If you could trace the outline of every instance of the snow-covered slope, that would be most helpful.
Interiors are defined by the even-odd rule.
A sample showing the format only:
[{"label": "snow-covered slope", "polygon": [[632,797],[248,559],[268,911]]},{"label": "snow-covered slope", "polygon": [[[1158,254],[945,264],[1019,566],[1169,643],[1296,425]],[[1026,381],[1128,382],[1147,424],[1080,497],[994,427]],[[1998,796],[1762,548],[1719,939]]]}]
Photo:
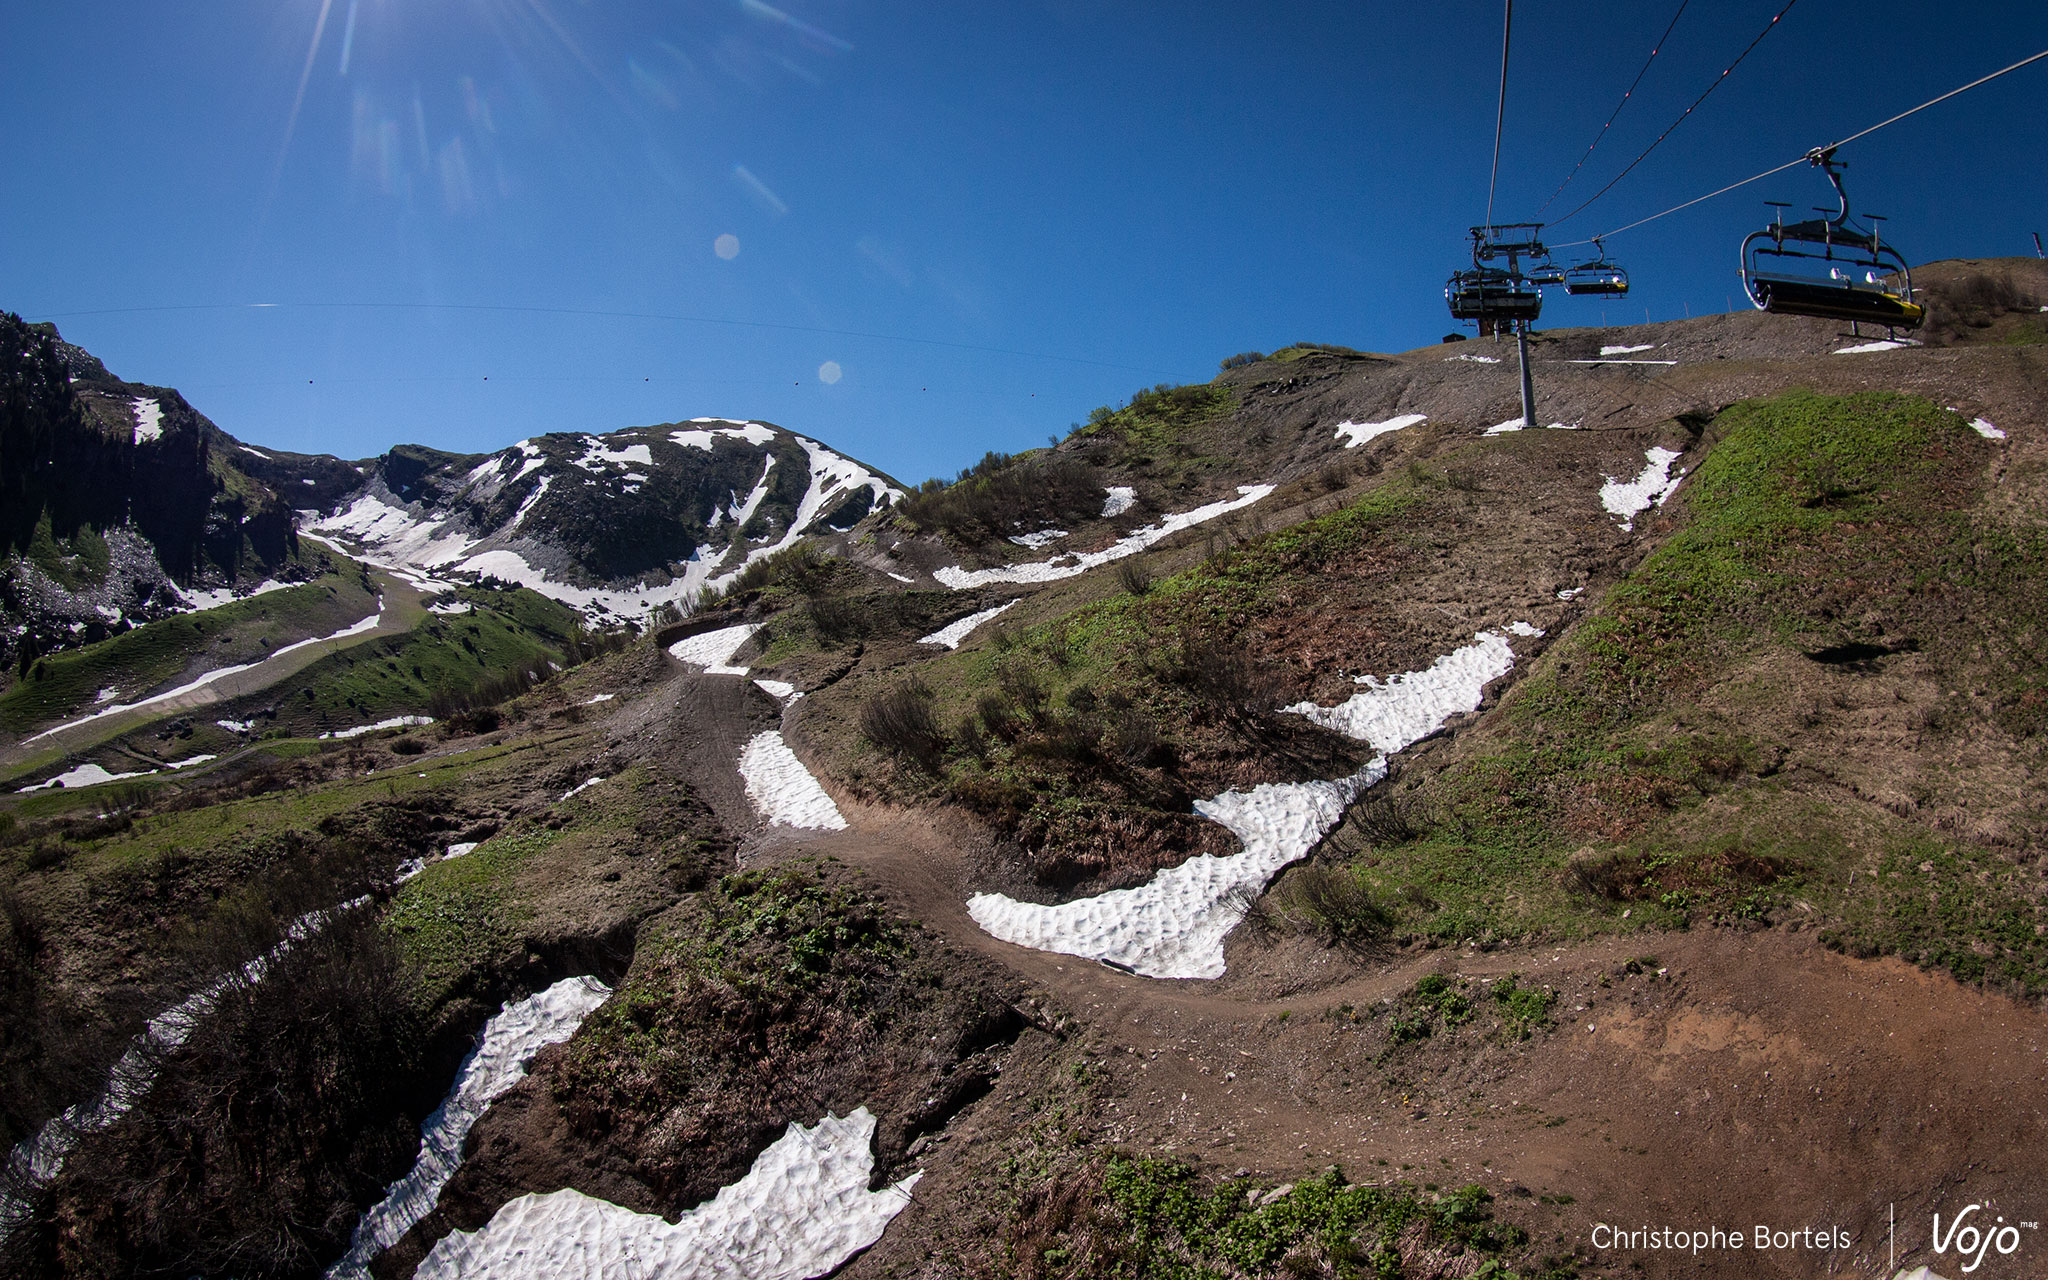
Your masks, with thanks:
[{"label": "snow-covered slope", "polygon": [[601,436],[565,432],[525,440],[491,455],[443,455],[415,449],[386,454],[359,487],[325,510],[302,512],[302,531],[426,584],[482,574],[523,585],[596,616],[639,617],[666,603],[685,607],[705,589],[723,587],[749,564],[809,536],[846,530],[870,511],[903,495],[891,479],[806,437],[760,422],[699,418],[687,423],[633,428]]}]

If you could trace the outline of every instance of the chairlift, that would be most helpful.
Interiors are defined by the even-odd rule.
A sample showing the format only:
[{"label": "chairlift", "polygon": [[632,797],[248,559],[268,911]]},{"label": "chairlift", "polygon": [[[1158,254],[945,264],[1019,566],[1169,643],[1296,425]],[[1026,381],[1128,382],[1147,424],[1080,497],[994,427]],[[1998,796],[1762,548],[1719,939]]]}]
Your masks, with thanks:
[{"label": "chairlift", "polygon": [[[1915,329],[1924,321],[1924,307],[1914,301],[1908,265],[1896,248],[1882,242],[1875,225],[1866,230],[1850,222],[1850,204],[1840,175],[1845,165],[1833,159],[1833,148],[1816,149],[1807,156],[1809,163],[1825,170],[1841,202],[1835,216],[1787,224],[1783,219],[1784,203],[1768,202],[1781,211],[1771,225],[1746,237],[1742,247],[1742,274],[1746,292],[1757,309],[1773,313],[1882,324],[1889,329]],[[1881,216],[1865,215],[1869,223],[1883,222]]]},{"label": "chairlift", "polygon": [[1562,281],[1568,294],[1575,296],[1592,296],[1615,297],[1625,296],[1629,291],[1629,278],[1625,269],[1608,259],[1601,241],[1596,238],[1593,243],[1596,249],[1596,258],[1572,265],[1562,272]]},{"label": "chairlift", "polygon": [[[1482,332],[1537,320],[1542,306],[1541,283],[1555,283],[1555,269],[1548,264],[1547,251],[1536,237],[1542,224],[1505,224],[1471,228],[1473,268],[1452,273],[1444,293],[1454,319],[1481,322]],[[1508,260],[1506,268],[1487,265],[1502,256]],[[1531,270],[1523,270],[1522,258],[1532,258]]]},{"label": "chairlift", "polygon": [[1542,296],[1536,282],[1519,272],[1488,266],[1453,273],[1446,285],[1445,296],[1452,316],[1458,320],[1507,323],[1537,320],[1541,309]]}]

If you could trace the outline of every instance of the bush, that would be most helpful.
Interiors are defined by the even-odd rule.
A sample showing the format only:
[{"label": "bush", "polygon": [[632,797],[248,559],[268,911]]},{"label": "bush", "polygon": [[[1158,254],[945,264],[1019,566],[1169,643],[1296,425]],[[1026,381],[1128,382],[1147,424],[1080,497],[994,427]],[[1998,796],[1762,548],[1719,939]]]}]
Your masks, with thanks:
[{"label": "bush", "polygon": [[895,506],[898,519],[912,526],[971,543],[1009,536],[1021,527],[1059,526],[1099,517],[1104,491],[1093,471],[1076,456],[1052,453],[1027,458],[992,452],[949,484],[935,479],[926,481]]},{"label": "bush", "polygon": [[1297,867],[1284,878],[1279,896],[1282,909],[1308,931],[1333,943],[1357,946],[1385,938],[1391,924],[1390,916],[1378,903],[1360,875],[1350,870],[1321,867],[1312,864]]},{"label": "bush", "polygon": [[922,681],[912,678],[868,700],[862,707],[859,719],[861,731],[870,742],[893,755],[907,758],[926,770],[935,769],[943,753],[946,740],[931,706],[932,692]]},{"label": "bush", "polygon": [[1267,358],[1265,353],[1257,351],[1247,351],[1224,358],[1220,363],[1219,370],[1225,371],[1261,362]]},{"label": "bush", "polygon": [[[278,920],[244,938],[221,937],[221,981],[213,1008],[182,1048],[160,1060],[156,1085],[121,1124],[81,1140],[53,1193],[63,1230],[55,1244],[64,1274],[228,1274],[263,1277],[309,1274],[346,1244],[359,1201],[406,1162],[417,1135],[395,1082],[417,1077],[424,1067],[424,1029],[417,1010],[400,997],[414,982],[372,911],[334,911],[320,929],[275,953]],[[256,977],[243,965],[266,951],[273,957]],[[46,1219],[20,1234],[43,1235],[53,1226]]]},{"label": "bush", "polygon": [[1152,573],[1134,559],[1126,559],[1116,562],[1116,577],[1119,587],[1124,591],[1135,596],[1143,596],[1149,593],[1154,581]]}]

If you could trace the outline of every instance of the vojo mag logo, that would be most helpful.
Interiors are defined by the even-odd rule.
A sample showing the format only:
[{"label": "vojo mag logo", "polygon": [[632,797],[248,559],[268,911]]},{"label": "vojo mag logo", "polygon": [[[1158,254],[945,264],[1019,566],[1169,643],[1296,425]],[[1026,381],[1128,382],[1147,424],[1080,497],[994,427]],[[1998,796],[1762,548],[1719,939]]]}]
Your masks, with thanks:
[{"label": "vojo mag logo", "polygon": [[[1940,1211],[1933,1213],[1930,1245],[1936,1259],[1944,1264],[1952,1260],[1959,1263],[1961,1275],[1970,1275],[1989,1259],[2012,1256],[2020,1251],[2024,1237],[2039,1231],[2039,1222],[2034,1220],[2009,1220],[1988,1204],[1972,1201],[1946,1219]],[[1901,1272],[1894,1280],[1941,1280],[1931,1267],[1921,1267],[1911,1272]]]}]

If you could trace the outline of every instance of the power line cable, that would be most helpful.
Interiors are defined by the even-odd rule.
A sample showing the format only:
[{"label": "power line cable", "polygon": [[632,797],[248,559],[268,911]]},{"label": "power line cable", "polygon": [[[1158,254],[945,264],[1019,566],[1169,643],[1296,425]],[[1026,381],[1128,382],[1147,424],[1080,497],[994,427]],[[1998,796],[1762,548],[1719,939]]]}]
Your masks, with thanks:
[{"label": "power line cable", "polygon": [[1536,212],[1539,217],[1575,178],[1621,112],[1655,60],[1689,4],[1690,0],[1681,0],[1678,9],[1662,35],[1655,44],[1639,72],[1578,162],[1558,187]]},{"label": "power line cable", "polygon": [[[1575,247],[1610,238],[1799,165],[1810,163],[1815,152],[1808,152],[1800,157],[1646,217],[1585,239],[1556,246],[1562,248]],[[1928,108],[2038,61],[2048,58],[2048,49],[2035,54],[1938,96],[1877,124],[1861,130],[1816,151],[1831,152]]]},{"label": "power line cable", "polygon": [[1602,188],[1569,212],[1555,220],[1554,226],[1568,220],[1599,199],[1630,173],[1667,138],[1718,88],[1789,12],[1798,0],[1787,0],[1786,4],[1728,67],[1723,70],[1697,99],[1641,153]]},{"label": "power line cable", "polygon": [[1504,20],[1499,95],[1486,218],[1486,224],[1489,229],[1493,226],[1492,216],[1504,121],[1508,66],[1512,19],[1512,0],[1504,0]]}]

